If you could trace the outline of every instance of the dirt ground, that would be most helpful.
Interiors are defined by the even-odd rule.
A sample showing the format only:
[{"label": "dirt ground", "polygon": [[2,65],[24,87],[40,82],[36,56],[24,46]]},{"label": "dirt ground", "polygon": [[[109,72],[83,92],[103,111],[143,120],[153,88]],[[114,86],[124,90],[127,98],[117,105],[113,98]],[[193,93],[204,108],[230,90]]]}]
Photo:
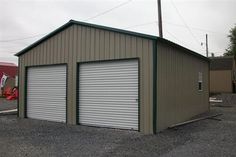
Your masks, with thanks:
[{"label": "dirt ground", "polygon": [[203,120],[173,129],[166,130],[156,135],[144,135],[138,132],[110,129],[70,125],[59,123],[50,122],[28,119],[22,119],[18,118],[14,115],[0,116],[0,156],[8,157],[13,156],[42,156],[46,157],[57,156],[72,156],[107,157],[114,156],[121,157],[125,156],[138,157],[150,157],[154,156],[169,157],[231,157],[236,156],[236,102],[231,102],[231,107],[211,107],[211,113],[222,113],[223,115],[218,118],[222,121],[210,119]]}]

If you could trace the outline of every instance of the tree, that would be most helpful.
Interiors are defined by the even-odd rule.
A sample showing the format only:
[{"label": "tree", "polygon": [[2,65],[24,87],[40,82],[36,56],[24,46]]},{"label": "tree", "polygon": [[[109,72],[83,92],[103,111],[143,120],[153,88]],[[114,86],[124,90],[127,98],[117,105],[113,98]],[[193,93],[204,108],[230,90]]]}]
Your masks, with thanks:
[{"label": "tree", "polygon": [[234,56],[235,59],[236,57],[236,26],[233,27],[235,28],[233,28],[229,31],[230,33],[228,36],[230,40],[230,43],[228,49],[226,49],[226,53],[224,53],[224,56]]}]

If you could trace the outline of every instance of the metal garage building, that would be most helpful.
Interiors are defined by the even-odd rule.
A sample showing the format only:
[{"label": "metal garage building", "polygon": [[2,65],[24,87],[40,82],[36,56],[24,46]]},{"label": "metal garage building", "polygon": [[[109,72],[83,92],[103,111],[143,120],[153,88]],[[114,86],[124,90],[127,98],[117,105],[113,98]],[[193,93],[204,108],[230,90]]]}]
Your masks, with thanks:
[{"label": "metal garage building", "polygon": [[155,133],[168,127],[173,124],[184,121],[198,114],[205,112],[209,110],[208,96],[209,96],[209,63],[208,59],[181,46],[164,39],[153,36],[81,22],[70,20],[69,22],[43,38],[16,54],[19,58],[19,116],[45,120],[75,124],[137,130],[146,133]]}]

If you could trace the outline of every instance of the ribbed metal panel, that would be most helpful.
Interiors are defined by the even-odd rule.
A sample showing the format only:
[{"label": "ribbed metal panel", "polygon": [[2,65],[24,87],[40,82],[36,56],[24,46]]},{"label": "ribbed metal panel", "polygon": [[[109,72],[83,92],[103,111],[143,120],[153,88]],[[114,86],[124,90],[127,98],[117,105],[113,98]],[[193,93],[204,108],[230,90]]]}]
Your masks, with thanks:
[{"label": "ribbed metal panel", "polygon": [[[209,111],[209,100],[208,96],[209,92],[209,88],[208,75],[209,75],[208,62],[191,55],[186,54],[183,50],[170,47],[168,44],[162,43],[158,43],[157,48],[157,98],[157,130],[162,130],[170,126],[190,119],[194,116]],[[198,75],[200,71],[202,74],[202,91],[198,91]]]},{"label": "ribbed metal panel", "polygon": [[46,120],[60,122],[66,122],[66,66],[62,65],[61,65],[56,66],[33,67],[32,67],[28,69],[27,88],[27,117],[35,119]]},{"label": "ribbed metal panel", "polygon": [[67,116],[67,124],[76,124],[77,120],[77,111],[76,113],[77,97],[77,63],[102,60],[113,60],[135,58],[139,58],[139,92],[140,96],[139,105],[140,112],[139,119],[140,124],[138,129],[143,133],[152,133],[153,115],[152,103],[153,97],[152,90],[153,92],[153,41],[148,39],[133,36],[94,28],[76,25],[74,25],[59,33],[40,44],[19,57],[19,116],[23,118],[26,112],[25,91],[25,67],[31,66],[61,64],[67,64]]},{"label": "ribbed metal panel", "polygon": [[78,102],[79,116],[78,116],[80,124],[96,126],[111,127],[113,128],[130,129],[138,130],[138,64],[138,60],[124,60],[122,61],[96,62],[92,63],[86,63],[80,64],[79,69],[79,88],[78,90],[79,98]]}]

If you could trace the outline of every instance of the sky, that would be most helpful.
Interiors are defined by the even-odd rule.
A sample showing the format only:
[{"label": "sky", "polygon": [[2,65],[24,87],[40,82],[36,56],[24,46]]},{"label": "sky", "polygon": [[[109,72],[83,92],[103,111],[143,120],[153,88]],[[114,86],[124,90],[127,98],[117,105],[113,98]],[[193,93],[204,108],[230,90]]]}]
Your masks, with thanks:
[{"label": "sky", "polygon": [[[91,23],[128,30],[158,36],[158,25],[157,0],[0,0],[0,61],[17,63],[17,58],[13,55],[67,22],[71,19]],[[213,53],[218,56],[223,54],[229,43],[228,35],[230,29],[236,25],[236,0],[162,0],[162,8],[163,34],[165,38],[190,49],[202,55],[206,55],[205,46],[205,35],[208,34],[209,49],[209,53]]]}]

